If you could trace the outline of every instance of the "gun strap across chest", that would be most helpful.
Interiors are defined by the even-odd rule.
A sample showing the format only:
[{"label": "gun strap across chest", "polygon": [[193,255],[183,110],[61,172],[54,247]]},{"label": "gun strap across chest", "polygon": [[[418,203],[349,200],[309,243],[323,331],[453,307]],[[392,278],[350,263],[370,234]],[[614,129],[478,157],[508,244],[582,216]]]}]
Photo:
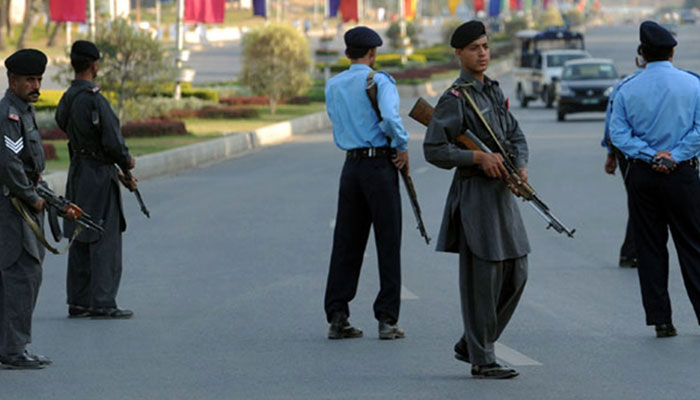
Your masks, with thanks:
[{"label": "gun strap across chest", "polygon": [[489,134],[496,144],[499,152],[503,155],[504,161],[509,164],[515,171],[516,169],[509,158],[508,154],[497,136],[492,129],[479,109],[476,103],[472,97],[468,92],[464,86],[458,85],[459,90],[461,91],[476,114],[485,127]]},{"label": "gun strap across chest", "polygon": [[383,120],[381,114],[378,104],[378,90],[377,85],[373,78],[377,72],[373,70],[368,74],[366,81],[366,92],[369,98],[373,108],[380,122]]},{"label": "gun strap across chest", "polygon": [[81,225],[77,225],[72,236],[64,249],[60,250],[57,249],[48,243],[43,231],[32,217],[26,205],[19,199],[13,196],[11,199],[13,205],[20,215],[28,225],[37,238],[44,247],[52,253],[58,255],[66,253],[69,250],[77,236],[82,232],[83,228]]}]

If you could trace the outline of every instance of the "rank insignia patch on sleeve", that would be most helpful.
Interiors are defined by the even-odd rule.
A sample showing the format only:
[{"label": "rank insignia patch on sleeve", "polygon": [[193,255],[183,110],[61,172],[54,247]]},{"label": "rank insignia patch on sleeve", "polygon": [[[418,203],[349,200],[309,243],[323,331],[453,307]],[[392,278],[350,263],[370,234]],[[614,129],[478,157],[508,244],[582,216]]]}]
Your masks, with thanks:
[{"label": "rank insignia patch on sleeve", "polygon": [[19,115],[10,112],[8,115],[8,118],[11,120],[16,121],[20,121],[20,119]]},{"label": "rank insignia patch on sleeve", "polygon": [[8,136],[4,136],[4,139],[6,147],[12,151],[13,153],[18,154],[22,151],[23,147],[23,138],[21,137],[16,141],[11,140]]},{"label": "rank insignia patch on sleeve", "polygon": [[450,93],[456,97],[460,97],[460,94],[456,89],[452,88],[451,90],[450,88]]}]

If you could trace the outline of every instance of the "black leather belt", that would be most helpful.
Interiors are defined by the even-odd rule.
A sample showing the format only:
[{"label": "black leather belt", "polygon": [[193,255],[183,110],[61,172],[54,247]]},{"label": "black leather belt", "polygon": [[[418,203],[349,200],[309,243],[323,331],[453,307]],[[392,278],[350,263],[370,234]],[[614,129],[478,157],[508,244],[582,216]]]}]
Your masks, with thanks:
[{"label": "black leather belt", "polygon": [[102,154],[97,152],[91,151],[89,151],[85,149],[77,149],[79,150],[74,150],[74,155],[77,156],[86,158],[90,159],[106,164],[113,164]]},{"label": "black leather belt", "polygon": [[463,168],[458,168],[455,173],[455,177],[458,179],[463,180],[471,178],[477,176],[485,176],[485,175],[481,169],[472,167],[467,167]]},{"label": "black leather belt", "polygon": [[395,150],[390,147],[386,146],[387,147],[374,147],[353,149],[347,151],[347,159],[360,158],[375,158],[384,157],[382,158],[392,157],[396,154]]},{"label": "black leather belt", "polygon": [[[683,166],[687,165],[691,167],[692,168],[697,169],[698,167],[698,161],[697,157],[692,157],[694,158],[677,163],[677,166]],[[630,161],[628,162],[635,164],[640,164],[651,165],[650,161],[643,159],[633,158],[628,160]]]}]

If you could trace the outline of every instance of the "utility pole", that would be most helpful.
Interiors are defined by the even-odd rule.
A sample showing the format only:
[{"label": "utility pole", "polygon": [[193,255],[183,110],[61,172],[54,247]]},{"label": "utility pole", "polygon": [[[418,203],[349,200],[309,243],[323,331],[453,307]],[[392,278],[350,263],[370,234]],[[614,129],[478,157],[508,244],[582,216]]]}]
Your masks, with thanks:
[{"label": "utility pole", "polygon": [[177,45],[176,54],[176,69],[177,77],[174,90],[174,98],[180,101],[182,92],[181,85],[181,73],[183,64],[182,55],[184,48],[184,0],[177,0],[177,37],[176,41]]},{"label": "utility pole", "polygon": [[89,22],[89,28],[90,38],[94,43],[96,36],[96,25],[95,4],[95,0],[89,0],[90,17]]}]

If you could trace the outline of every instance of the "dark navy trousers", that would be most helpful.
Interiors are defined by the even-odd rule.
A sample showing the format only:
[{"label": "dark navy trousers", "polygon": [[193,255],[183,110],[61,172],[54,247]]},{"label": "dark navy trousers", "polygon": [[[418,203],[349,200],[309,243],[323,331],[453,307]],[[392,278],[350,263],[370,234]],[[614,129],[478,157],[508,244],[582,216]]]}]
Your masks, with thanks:
[{"label": "dark navy trousers", "polygon": [[340,312],[349,316],[349,303],[356,296],[361,267],[370,230],[373,226],[377,252],[380,283],[380,290],[374,303],[374,315],[378,320],[383,315],[398,322],[400,305],[401,282],[400,252],[402,227],[398,172],[389,157],[376,158],[348,158],[344,165],[340,180],[338,206],[331,259],[325,297],[325,311],[329,322],[333,313]]},{"label": "dark navy trousers", "polygon": [[653,171],[649,165],[642,163],[631,163],[628,175],[628,205],[638,256],[638,269],[643,303],[646,314],[646,324],[653,325],[673,322],[671,304],[668,292],[669,258],[667,247],[669,227],[678,254],[680,267],[687,293],[700,323],[700,180],[696,169],[687,164],[681,164],[668,175]]}]

